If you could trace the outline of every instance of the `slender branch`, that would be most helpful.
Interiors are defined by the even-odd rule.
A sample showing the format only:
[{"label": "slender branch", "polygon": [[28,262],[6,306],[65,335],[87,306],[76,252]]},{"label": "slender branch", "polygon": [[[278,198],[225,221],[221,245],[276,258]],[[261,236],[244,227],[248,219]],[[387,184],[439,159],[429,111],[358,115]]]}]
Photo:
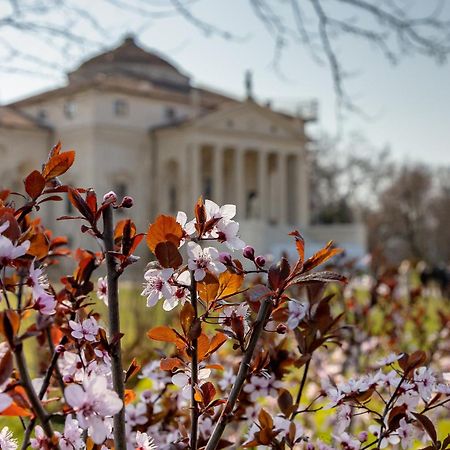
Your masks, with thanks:
[{"label": "slender branch", "polygon": [[272,301],[272,297],[266,297],[263,301],[259,310],[253,329],[248,346],[245,351],[241,362],[239,368],[237,376],[227,401],[214,430],[204,450],[215,450],[217,447],[227,425],[232,415],[235,405],[247,377],[254,352],[259,339],[262,333],[266,322],[271,312]]},{"label": "slender branch", "polygon": [[[113,211],[110,204],[103,211],[103,239],[105,247],[107,271],[108,303],[110,338],[113,342],[111,346],[111,368],[112,372],[113,386],[119,397],[123,402],[124,396],[124,376],[121,357],[120,328],[118,282],[119,274],[116,268],[116,262],[112,253],[114,250],[114,240]],[[114,417],[114,445],[116,450],[126,450],[127,446],[125,427],[125,415],[124,406]]]},{"label": "slender branch", "polygon": [[297,411],[300,404],[304,388],[306,383],[307,375],[309,370],[311,359],[309,359],[305,364],[302,378],[300,384],[299,390],[297,394],[296,401],[295,406],[296,404],[296,410],[292,412],[292,414],[290,420],[292,421],[295,417],[298,411]]},{"label": "slender branch", "polygon": [[[192,352],[191,363],[191,427],[190,446],[191,450],[197,450],[198,432],[199,407],[195,395],[195,391],[198,381],[198,341],[197,337],[193,337],[191,345]],[[195,280],[193,271],[191,271],[191,287],[190,285],[191,302],[194,312],[194,323],[196,323],[198,319],[197,285]]]},{"label": "slender branch", "polygon": [[50,439],[52,439],[54,433],[51,425],[49,421],[50,417],[43,407],[41,401],[35,391],[30,377],[23,351],[23,343],[19,342],[15,347],[15,351],[16,363],[19,371],[21,383],[31,404],[33,410],[36,416],[39,420],[46,435]]}]

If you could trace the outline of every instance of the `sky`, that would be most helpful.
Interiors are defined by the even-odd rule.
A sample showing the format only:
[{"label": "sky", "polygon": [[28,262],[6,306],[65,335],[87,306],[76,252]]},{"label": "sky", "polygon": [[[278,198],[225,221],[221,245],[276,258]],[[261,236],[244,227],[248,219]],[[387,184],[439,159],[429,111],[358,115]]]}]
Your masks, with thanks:
[{"label": "sky", "polygon": [[[347,81],[347,90],[364,114],[346,114],[345,119],[337,120],[336,97],[328,67],[314,62],[302,46],[290,43],[284,51],[276,71],[273,66],[274,40],[255,16],[246,0],[198,0],[191,9],[198,17],[234,33],[239,38],[228,40],[214,34],[208,35],[180,16],[155,20],[149,20],[136,14],[128,14],[107,4],[107,0],[77,0],[77,5],[86,7],[99,21],[105,30],[101,44],[92,28],[76,30],[94,41],[62,56],[45,48],[36,40],[0,28],[0,37],[24,48],[30,56],[42,58],[58,67],[43,70],[39,75],[21,73],[21,68],[28,68],[25,62],[14,63],[16,72],[0,72],[0,102],[4,104],[29,95],[63,85],[65,81],[64,72],[76,68],[80,61],[100,51],[117,45],[125,34],[134,33],[141,45],[166,55],[191,77],[195,84],[206,86],[237,96],[244,96],[244,75],[246,70],[252,70],[255,98],[262,103],[270,100],[275,107],[294,108],[297,103],[314,99],[319,103],[318,121],[310,126],[310,131],[314,136],[323,131],[332,134],[339,132],[345,135],[352,131],[359,131],[376,147],[389,146],[394,158],[402,162],[425,162],[435,165],[450,164],[450,64],[437,65],[434,61],[422,56],[407,56],[394,67],[375,49],[363,42],[345,38],[336,43],[338,55],[352,75]],[[159,5],[167,0],[147,0]]]}]

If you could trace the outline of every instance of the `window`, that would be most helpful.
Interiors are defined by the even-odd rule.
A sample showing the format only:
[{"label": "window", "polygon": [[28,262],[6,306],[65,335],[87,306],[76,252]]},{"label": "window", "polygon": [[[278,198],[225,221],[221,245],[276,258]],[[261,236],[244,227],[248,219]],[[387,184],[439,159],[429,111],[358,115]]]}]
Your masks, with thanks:
[{"label": "window", "polygon": [[64,103],[64,116],[68,119],[72,119],[75,117],[76,109],[76,104],[73,100],[69,100]]},{"label": "window", "polygon": [[127,101],[123,99],[116,99],[113,104],[114,115],[118,117],[123,117],[128,115],[129,111],[129,106]]},{"label": "window", "polygon": [[176,213],[177,209],[177,191],[176,186],[172,185],[169,189],[169,209],[171,213]]},{"label": "window", "polygon": [[165,119],[168,121],[172,121],[174,120],[176,116],[175,109],[171,107],[166,107],[165,112]]},{"label": "window", "polygon": [[46,110],[42,109],[40,109],[37,114],[37,117],[38,121],[43,122],[45,122],[47,119],[47,114]]}]

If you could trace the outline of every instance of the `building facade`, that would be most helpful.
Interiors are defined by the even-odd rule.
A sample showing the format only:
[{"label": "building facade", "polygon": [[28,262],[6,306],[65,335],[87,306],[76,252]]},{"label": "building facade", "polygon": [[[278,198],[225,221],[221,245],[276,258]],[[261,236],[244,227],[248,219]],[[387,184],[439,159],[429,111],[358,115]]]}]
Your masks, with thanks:
[{"label": "building facade", "polygon": [[[193,206],[200,194],[220,204],[236,203],[242,238],[254,244],[259,253],[279,253],[288,248],[288,232],[297,229],[305,235],[312,251],[329,239],[334,239],[357,257],[365,252],[365,229],[359,224],[318,226],[310,224],[309,201],[309,167],[307,125],[315,116],[306,114],[295,116],[274,111],[270,107],[257,104],[251,97],[251,87],[248,85],[248,98],[242,101],[208,90],[192,86],[189,77],[165,59],[140,47],[129,36],[119,47],[90,59],[68,75],[68,82],[66,86],[30,97],[0,108],[0,126],[1,184],[18,189],[18,183],[32,167],[37,167],[45,159],[49,148],[60,139],[65,149],[74,148],[77,153],[76,163],[64,180],[74,186],[92,186],[99,195],[112,189],[120,196],[129,195],[135,198],[137,207],[129,211],[139,230],[145,230],[157,213],[175,214],[180,209],[193,216]],[[72,213],[71,206],[66,202],[45,211],[46,220],[52,221],[59,216]],[[79,231],[72,221],[58,224],[58,231],[74,237]]]}]

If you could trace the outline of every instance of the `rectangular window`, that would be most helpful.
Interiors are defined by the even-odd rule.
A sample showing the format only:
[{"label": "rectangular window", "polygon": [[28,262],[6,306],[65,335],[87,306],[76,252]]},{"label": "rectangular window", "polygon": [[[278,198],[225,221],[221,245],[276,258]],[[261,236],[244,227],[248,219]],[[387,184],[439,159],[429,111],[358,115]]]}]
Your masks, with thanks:
[{"label": "rectangular window", "polygon": [[123,117],[128,115],[129,111],[129,107],[128,102],[122,99],[116,99],[114,102],[113,107],[114,111],[114,115],[118,117]]},{"label": "rectangular window", "polygon": [[69,100],[64,103],[64,116],[68,119],[72,119],[75,117],[76,109],[76,104],[73,100]]}]

